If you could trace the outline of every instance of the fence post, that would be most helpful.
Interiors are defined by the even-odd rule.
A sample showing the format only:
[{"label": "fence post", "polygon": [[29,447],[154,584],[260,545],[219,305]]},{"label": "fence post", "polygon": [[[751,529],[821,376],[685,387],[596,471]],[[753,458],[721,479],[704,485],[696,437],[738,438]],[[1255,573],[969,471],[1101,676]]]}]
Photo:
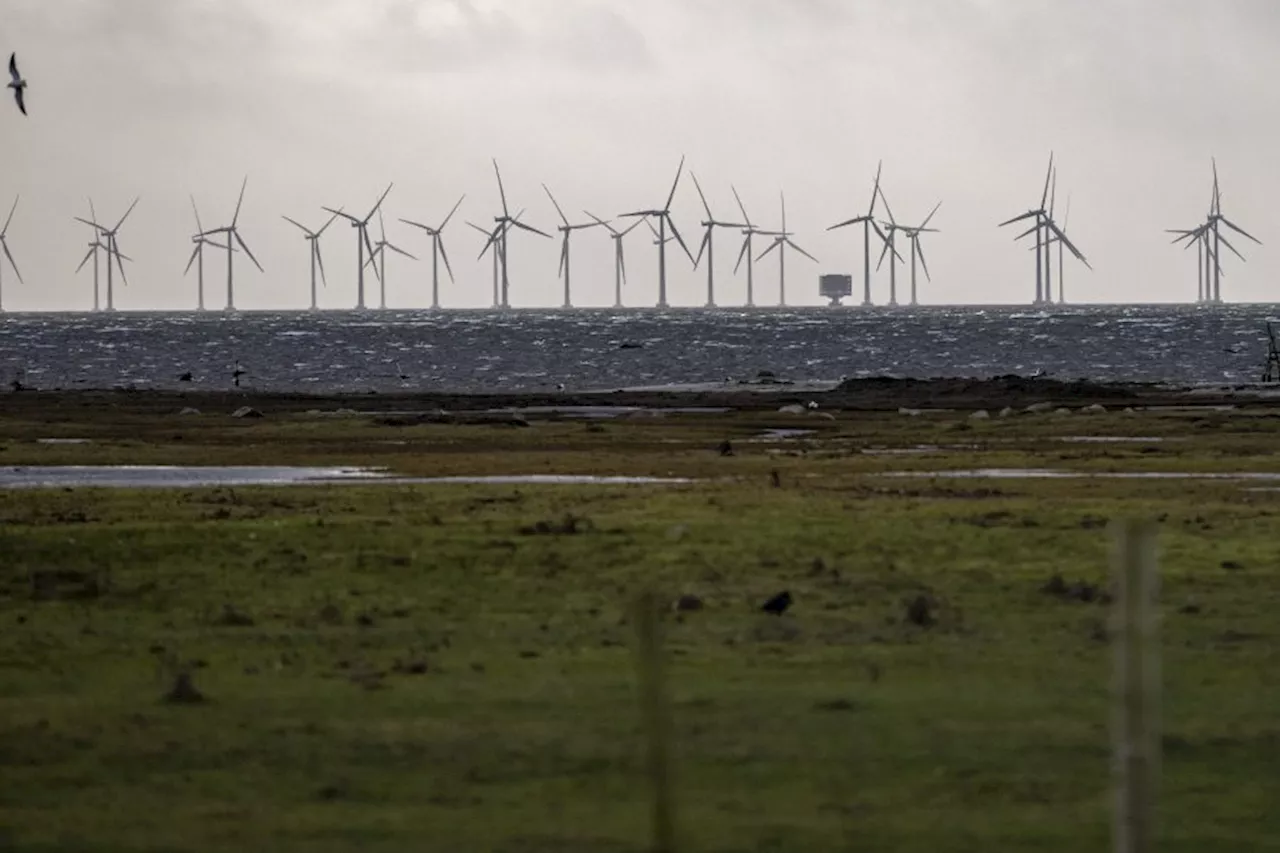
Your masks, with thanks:
[{"label": "fence post", "polygon": [[638,639],[637,661],[642,720],[646,739],[648,776],[652,791],[652,841],[654,853],[675,853],[674,803],[671,779],[670,758],[672,737],[670,711],[665,682],[665,661],[659,604],[653,592],[645,592],[639,598],[634,607]]},{"label": "fence post", "polygon": [[1156,525],[1148,522],[1125,522],[1115,528],[1114,575],[1114,596],[1111,631],[1115,657],[1112,711],[1113,745],[1113,770],[1116,800],[1113,822],[1113,845],[1115,853],[1152,853],[1155,849],[1155,810],[1160,753],[1160,655],[1157,604],[1159,581],[1156,552]]}]

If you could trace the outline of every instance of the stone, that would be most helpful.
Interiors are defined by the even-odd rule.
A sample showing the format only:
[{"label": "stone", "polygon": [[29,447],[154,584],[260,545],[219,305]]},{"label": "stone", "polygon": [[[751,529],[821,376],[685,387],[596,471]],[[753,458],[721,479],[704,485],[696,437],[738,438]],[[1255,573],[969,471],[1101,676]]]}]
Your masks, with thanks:
[{"label": "stone", "polygon": [[986,420],[990,418],[989,412],[985,410],[977,410],[969,415],[969,420]]},{"label": "stone", "polygon": [[1040,402],[1026,406],[1024,411],[1029,414],[1037,414],[1050,412],[1055,408],[1054,404],[1050,402]]},{"label": "stone", "polygon": [[805,408],[799,404],[789,404],[778,409],[778,412],[785,414],[801,415],[805,414]]},{"label": "stone", "polygon": [[184,416],[197,416],[201,414],[200,410],[192,407],[185,407],[179,411],[179,415]]},{"label": "stone", "polygon": [[244,419],[245,418],[260,418],[264,417],[262,412],[254,408],[248,406],[244,406],[232,413],[232,417]]}]

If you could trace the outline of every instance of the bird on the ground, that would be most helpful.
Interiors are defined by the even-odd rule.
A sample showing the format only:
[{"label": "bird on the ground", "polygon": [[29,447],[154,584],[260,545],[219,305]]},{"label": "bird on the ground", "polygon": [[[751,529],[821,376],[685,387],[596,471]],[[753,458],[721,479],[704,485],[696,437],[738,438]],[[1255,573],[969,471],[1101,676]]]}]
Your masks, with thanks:
[{"label": "bird on the ground", "polygon": [[243,370],[240,366],[240,364],[237,359],[232,375],[235,387],[240,387],[240,376],[246,375],[247,371]]},{"label": "bird on the ground", "polygon": [[178,380],[182,382],[189,382],[193,381],[193,374],[190,370],[179,375]]},{"label": "bird on the ground", "polygon": [[14,96],[18,107],[24,115],[27,115],[24,92],[27,86],[27,82],[21,76],[18,70],[16,59],[16,51],[10,55],[9,70],[12,80],[6,87],[14,90]]},{"label": "bird on the ground", "polygon": [[793,599],[789,591],[785,590],[772,597],[764,603],[760,609],[764,612],[780,616],[788,609],[791,604]]}]

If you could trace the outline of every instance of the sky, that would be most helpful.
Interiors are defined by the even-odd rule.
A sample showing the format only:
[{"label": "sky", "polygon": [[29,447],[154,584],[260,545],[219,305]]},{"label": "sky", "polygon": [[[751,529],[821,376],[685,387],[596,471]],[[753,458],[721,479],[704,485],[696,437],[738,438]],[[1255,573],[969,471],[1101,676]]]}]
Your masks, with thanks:
[{"label": "sky", "polygon": [[[1001,221],[1038,205],[1050,151],[1058,163],[1057,212],[1093,270],[1067,259],[1066,294],[1070,302],[1189,302],[1197,291],[1194,252],[1171,246],[1165,228],[1194,227],[1207,213],[1216,156],[1227,216],[1264,242],[1232,241],[1249,259],[1224,262],[1224,299],[1264,303],[1280,296],[1280,220],[1266,203],[1280,194],[1275,152],[1280,120],[1280,7],[1271,0],[1109,0],[1104,5],[1028,0],[147,0],[7,0],[0,25],[0,49],[15,50],[27,81],[28,118],[0,102],[0,207],[22,197],[6,238],[26,282],[0,268],[5,310],[84,310],[92,305],[92,268],[74,272],[93,235],[72,217],[88,215],[88,196],[109,225],[141,197],[118,236],[129,278],[115,295],[121,310],[184,309],[196,305],[196,269],[183,276],[195,227],[189,196],[194,194],[206,229],[228,224],[244,176],[249,180],[238,228],[266,273],[235,255],[236,306],[247,309],[302,308],[309,303],[308,244],[282,214],[319,228],[326,205],[365,215],[389,182],[395,184],[384,205],[387,239],[422,260],[388,255],[387,302],[403,309],[430,304],[430,241],[398,218],[437,224],[463,193],[466,199],[444,236],[457,281],[441,272],[441,299],[447,307],[483,307],[492,300],[492,269],[466,219],[490,228],[500,206],[492,159],[501,165],[509,206],[555,239],[519,232],[510,237],[511,302],[518,307],[560,305],[558,217],[540,184],[547,183],[573,223],[662,205],[682,155],[687,161],[671,214],[695,254],[705,214],[689,174],[697,175],[717,219],[739,219],[733,187],[758,227],[777,228],[783,191],[792,238],[819,261],[787,256],[787,301],[819,305],[818,274],[851,273],[860,289],[861,230],[826,228],[866,211],[878,162],[885,195],[898,222],[915,225],[942,202],[922,245],[933,281],[918,273],[922,304],[1027,303],[1034,294],[1034,255]],[[574,303],[613,303],[613,245],[600,228],[572,235]],[[339,219],[320,241],[328,277],[320,306],[350,309],[356,302],[356,235]],[[657,298],[657,250],[643,226],[627,237],[627,305],[653,304]],[[731,306],[745,301],[745,269],[733,274],[742,236],[725,228],[715,232],[717,302]],[[670,243],[667,284],[672,305],[701,305],[707,277]],[[225,303],[225,252],[206,254],[206,298],[212,307]],[[776,252],[755,266],[757,302],[778,302]],[[876,302],[888,300],[888,261],[872,283]],[[905,300],[910,272],[899,269],[900,298]]]}]

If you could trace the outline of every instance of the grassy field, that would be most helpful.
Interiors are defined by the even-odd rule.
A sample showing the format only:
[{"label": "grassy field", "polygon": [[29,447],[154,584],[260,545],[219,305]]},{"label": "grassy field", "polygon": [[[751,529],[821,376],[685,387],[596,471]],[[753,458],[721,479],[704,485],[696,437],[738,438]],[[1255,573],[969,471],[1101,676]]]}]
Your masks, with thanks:
[{"label": "grassy field", "polygon": [[[584,473],[679,475],[696,481],[680,486],[328,486],[190,489],[0,491],[0,848],[28,851],[647,851],[650,810],[630,604],[645,589],[674,604],[664,619],[674,731],[672,780],[679,851],[1100,851],[1110,843],[1108,520],[1144,516],[1161,521],[1165,695],[1160,850],[1275,849],[1280,835],[1280,680],[1275,679],[1276,495],[1224,480],[995,480],[887,477],[886,472],[1017,466],[1087,471],[1278,472],[1277,420],[1264,411],[1022,416],[975,423],[960,412],[911,416],[835,413],[835,419],[762,413],[499,425],[407,425],[268,409],[262,420],[146,413],[121,408],[0,411],[0,464],[370,464],[409,474]],[[758,612],[761,601],[786,588],[795,605],[780,619]],[[756,440],[765,428],[815,429],[800,440]],[[1062,441],[1087,435],[1142,437],[1142,441]],[[91,444],[41,444],[39,438],[88,438]]]}]

